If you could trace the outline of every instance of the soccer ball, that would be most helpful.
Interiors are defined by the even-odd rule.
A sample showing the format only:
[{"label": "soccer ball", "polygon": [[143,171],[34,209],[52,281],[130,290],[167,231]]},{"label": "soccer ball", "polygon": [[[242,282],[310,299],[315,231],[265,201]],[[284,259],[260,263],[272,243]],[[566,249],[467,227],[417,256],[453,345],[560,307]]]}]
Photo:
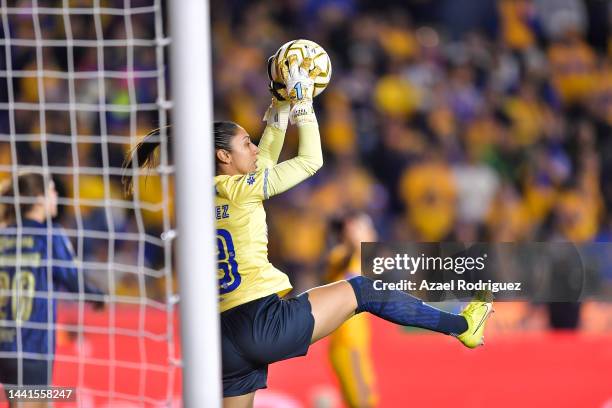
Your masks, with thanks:
[{"label": "soccer ball", "polygon": [[314,80],[314,87],[313,98],[324,91],[330,81],[332,72],[332,67],[330,59],[326,51],[319,45],[313,41],[302,39],[298,39],[286,43],[280,47],[273,57],[268,66],[268,74],[273,81],[283,83],[280,66],[279,64],[283,63],[289,55],[295,54],[298,59],[298,64],[302,63],[304,57],[308,55],[312,56],[312,63],[309,69],[319,68],[321,72]]}]

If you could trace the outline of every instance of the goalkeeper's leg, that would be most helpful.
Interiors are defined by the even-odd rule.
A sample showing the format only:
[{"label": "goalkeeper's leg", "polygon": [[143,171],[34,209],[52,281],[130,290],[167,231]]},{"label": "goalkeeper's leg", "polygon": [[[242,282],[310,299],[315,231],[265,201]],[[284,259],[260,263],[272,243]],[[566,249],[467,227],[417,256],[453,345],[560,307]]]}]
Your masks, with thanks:
[{"label": "goalkeeper's leg", "polygon": [[315,288],[307,292],[315,321],[312,340],[314,342],[328,335],[354,314],[366,311],[388,321],[404,326],[414,326],[446,334],[457,336],[465,333],[468,328],[468,322],[462,314],[449,313],[433,307],[402,291],[379,291],[374,289],[372,280],[362,276],[357,276],[346,281],[342,281]]}]

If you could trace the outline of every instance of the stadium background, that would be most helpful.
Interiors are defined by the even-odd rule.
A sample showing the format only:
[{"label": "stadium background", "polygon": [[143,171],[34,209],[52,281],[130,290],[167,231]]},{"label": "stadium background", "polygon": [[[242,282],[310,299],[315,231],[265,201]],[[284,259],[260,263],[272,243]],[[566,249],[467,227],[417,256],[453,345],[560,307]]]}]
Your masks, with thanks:
[{"label": "stadium background", "polygon": [[[326,228],[329,217],[347,206],[371,213],[382,240],[445,241],[540,241],[609,242],[612,238],[612,56],[612,2],[567,0],[390,1],[211,1],[215,117],[237,121],[255,138],[264,128],[261,119],[269,101],[265,61],[284,41],[306,37],[324,46],[331,56],[334,70],[332,83],[316,103],[325,154],[325,166],[315,177],[267,203],[271,261],[290,275],[297,292],[321,283],[325,256],[331,244]],[[495,406],[612,406],[612,310],[608,304],[590,301],[581,306],[500,304],[487,334],[487,348],[471,352],[459,349],[452,339],[404,330],[372,320],[375,363],[382,406],[440,406],[479,403]],[[334,406],[338,398],[336,381],[331,377],[323,342],[314,346],[310,356],[279,364],[271,368],[270,390],[261,393],[258,403],[274,400],[281,406],[291,404]],[[130,101],[126,81],[107,79],[106,98],[116,104],[154,103],[158,92],[155,79],[140,78],[136,82],[137,101]],[[102,177],[81,174],[79,191],[74,191],[71,176],[56,176],[61,196],[104,199]],[[17,101],[38,103],[39,97],[36,77],[15,79]],[[78,144],[81,166],[102,167],[100,144]],[[34,134],[40,131],[38,112],[17,111],[17,133]],[[19,164],[41,164],[40,142],[18,143]],[[67,81],[44,78],[45,101],[66,101]],[[86,228],[109,231],[104,210],[82,206]],[[70,134],[66,112],[47,112],[47,133]],[[47,143],[50,165],[69,166],[73,163],[63,144]],[[108,112],[109,134],[129,136],[128,115]],[[136,70],[156,70],[154,47],[137,47]],[[133,274],[117,274],[117,294],[139,295],[138,281]],[[126,38],[125,25],[121,17],[103,19],[105,38]],[[35,68],[33,51],[16,47],[12,54],[13,69]],[[44,62],[51,69],[65,69],[65,49],[45,47]],[[113,209],[114,231],[136,231],[134,220],[126,210]],[[97,113],[78,117],[79,135],[100,135]],[[107,259],[106,243],[86,239],[85,258],[102,262]],[[114,47],[105,58],[107,69],[126,70],[125,49]],[[147,278],[146,297],[167,302],[163,279]],[[76,69],[97,69],[96,52],[83,48],[75,57]],[[145,392],[179,393],[178,380],[162,377]],[[16,37],[35,38],[31,16],[24,16],[11,29]],[[155,111],[138,113],[139,134],[144,134],[159,123]],[[77,88],[77,99],[97,103],[96,85],[85,80]],[[61,17],[43,20],[44,37],[63,36]],[[154,175],[147,180],[145,201],[159,202],[162,190]],[[96,39],[86,18],[72,20],[75,36]],[[154,269],[163,264],[163,252],[147,244],[146,265]],[[134,33],[151,37],[154,28],[147,19],[132,18]],[[126,145],[109,144],[110,165],[121,166]],[[76,353],[70,333],[59,333],[58,352]],[[147,233],[162,230],[159,213],[145,212]],[[87,336],[92,355],[104,356],[104,337]],[[74,209],[65,205],[58,220],[65,226],[74,227]],[[291,131],[281,159],[295,155],[298,140]],[[116,257],[133,258],[134,246],[118,243]],[[70,366],[57,364],[56,379],[72,379]],[[0,163],[11,164],[8,142],[0,143]],[[121,197],[120,177],[112,177],[112,197]],[[556,324],[565,330],[551,329],[551,312],[567,317]],[[87,380],[103,389],[106,376],[100,373]],[[66,304],[61,318],[70,321],[75,310]],[[2,133],[9,133],[4,111],[0,119]],[[106,0],[100,4],[123,7],[123,1]],[[132,7],[151,3],[145,0],[131,0]],[[129,355],[128,341],[117,346]],[[123,384],[130,389],[130,374],[126,373]],[[611,267],[601,273],[612,280]],[[108,317],[91,315],[92,323]],[[153,347],[146,355],[161,357]],[[86,0],[70,2],[91,6]]]}]

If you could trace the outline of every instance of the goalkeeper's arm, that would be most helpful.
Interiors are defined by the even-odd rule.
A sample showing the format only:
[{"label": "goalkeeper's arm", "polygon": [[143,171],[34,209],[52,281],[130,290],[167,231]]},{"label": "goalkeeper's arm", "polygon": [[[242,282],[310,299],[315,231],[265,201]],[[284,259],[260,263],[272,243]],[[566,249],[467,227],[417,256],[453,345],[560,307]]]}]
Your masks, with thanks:
[{"label": "goalkeeper's arm", "polygon": [[312,122],[300,124],[298,124],[299,138],[299,144],[298,155],[291,159],[276,165],[268,169],[268,178],[267,183],[268,191],[268,195],[271,196],[281,193],[296,185],[302,181],[315,174],[323,165],[323,161],[319,130],[314,113],[312,113]]},{"label": "goalkeeper's arm", "polygon": [[258,169],[274,166],[278,161],[282,148],[289,119],[290,105],[289,101],[280,101],[272,97],[272,102],[263,119],[268,123],[258,145],[259,150],[257,162]]},{"label": "goalkeeper's arm", "polygon": [[298,156],[269,169],[267,175],[268,197],[283,192],[316,173],[323,165],[323,161],[319,129],[312,103],[312,97],[314,89],[314,79],[319,73],[318,68],[307,71],[311,61],[309,57],[304,59],[302,64],[298,65],[295,56],[290,56],[286,64],[282,64],[284,81],[286,88],[284,93],[290,101],[291,108],[288,117],[292,124],[297,125],[299,133],[299,141]]}]

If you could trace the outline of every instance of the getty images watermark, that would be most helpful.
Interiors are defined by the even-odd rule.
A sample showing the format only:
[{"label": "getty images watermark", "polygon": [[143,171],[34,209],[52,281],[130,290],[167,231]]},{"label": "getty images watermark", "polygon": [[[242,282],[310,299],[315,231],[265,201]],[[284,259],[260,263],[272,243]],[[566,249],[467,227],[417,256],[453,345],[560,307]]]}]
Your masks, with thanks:
[{"label": "getty images watermark", "polygon": [[[413,276],[418,272],[439,271],[452,272],[458,275],[473,271],[485,271],[487,257],[486,253],[476,257],[470,256],[445,257],[439,256],[427,256],[422,253],[416,257],[406,253],[386,257],[374,257],[372,263],[372,272],[377,275],[389,270],[396,271],[403,271]],[[443,282],[424,279],[414,280],[404,279],[394,282],[385,282],[379,278],[373,282],[375,290],[430,291],[472,291],[489,290],[495,293],[502,291],[521,291],[522,282],[495,282],[490,279],[484,281],[480,279],[474,282],[463,279],[453,279]]]},{"label": "getty images watermark", "polygon": [[577,245],[565,242],[545,243],[405,243],[362,243],[361,273],[374,281],[374,288],[381,291],[390,290],[402,290],[429,301],[440,301],[471,298],[477,291],[488,290],[494,293],[497,301],[574,302],[589,298],[611,300],[612,286],[612,244]]}]

